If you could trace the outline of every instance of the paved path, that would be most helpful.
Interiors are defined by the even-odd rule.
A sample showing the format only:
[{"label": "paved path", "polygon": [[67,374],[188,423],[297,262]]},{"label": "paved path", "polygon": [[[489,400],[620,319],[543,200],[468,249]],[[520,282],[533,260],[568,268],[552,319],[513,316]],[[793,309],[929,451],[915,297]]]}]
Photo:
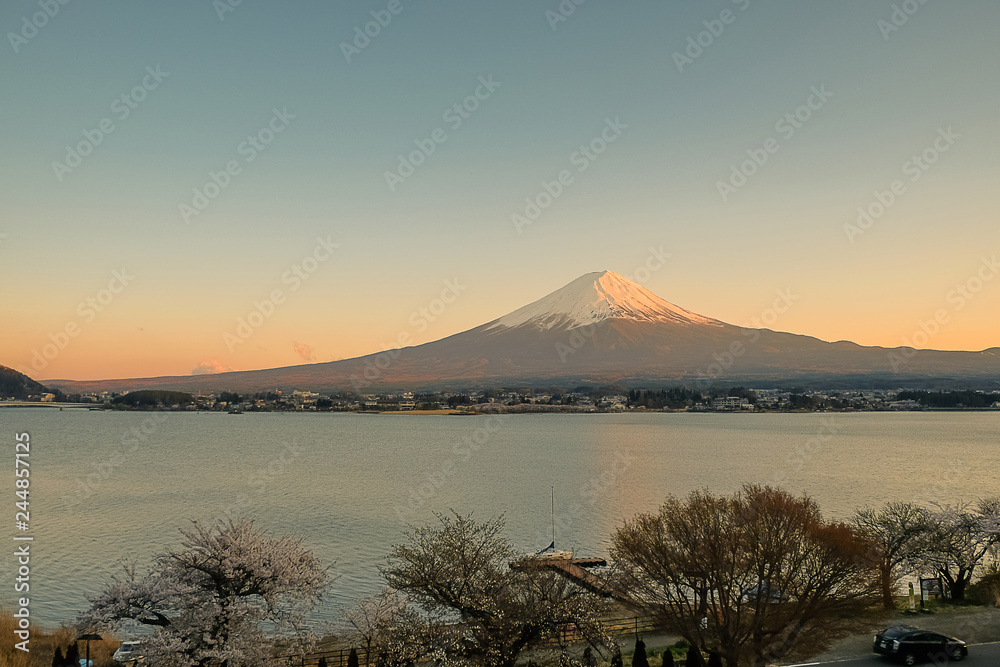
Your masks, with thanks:
[{"label": "paved path", "polygon": [[[986,609],[980,607],[949,610],[927,615],[919,614],[897,618],[889,625],[904,624],[960,638],[970,644],[1000,641],[1000,608]],[[828,661],[864,655],[874,656],[871,650],[874,633],[846,638],[836,643],[829,651],[810,660],[819,662]],[[1000,660],[995,665],[1000,667]]]},{"label": "paved path", "polygon": [[[818,667],[825,666],[848,667],[878,667],[882,666],[889,667],[896,664],[877,656],[873,652],[861,657],[822,661],[811,661],[796,663],[794,667]],[[985,666],[996,667],[1000,664],[1000,641],[986,644],[970,644],[968,657],[960,664],[987,667]],[[925,663],[931,665],[935,663]]]},{"label": "paved path", "polygon": [[[1000,609],[975,607],[944,610],[934,614],[918,614],[896,618],[890,625],[904,624],[960,638],[970,645],[969,664],[1000,666]],[[871,651],[874,632],[846,638],[836,643],[829,651],[808,660],[796,663],[781,663],[788,667],[792,664],[799,665],[838,665],[845,667],[856,665],[865,665],[869,667],[894,664],[878,657]],[[670,635],[644,635],[643,639],[649,649],[672,645],[680,638]],[[618,638],[623,653],[630,653],[634,647],[634,636],[628,635]]]}]

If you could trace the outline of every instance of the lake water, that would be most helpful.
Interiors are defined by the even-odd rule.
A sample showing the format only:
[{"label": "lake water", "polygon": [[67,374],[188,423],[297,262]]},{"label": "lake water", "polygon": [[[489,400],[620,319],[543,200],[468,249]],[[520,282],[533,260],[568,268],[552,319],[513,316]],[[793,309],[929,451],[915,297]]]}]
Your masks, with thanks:
[{"label": "lake water", "polygon": [[[901,499],[952,503],[1000,492],[999,413],[667,414],[530,415],[485,417],[319,414],[129,413],[0,408],[0,428],[12,467],[15,431],[31,435],[31,610],[33,620],[50,626],[71,621],[101,587],[125,553],[144,561],[178,543],[178,530],[193,520],[212,521],[235,509],[273,532],[292,532],[304,538],[337,575],[333,590],[317,617],[328,620],[357,597],[380,586],[377,568],[393,544],[403,541],[405,526],[433,521],[435,512],[472,512],[481,519],[505,513],[509,538],[525,552],[542,548],[551,541],[550,486],[555,491],[556,546],[586,556],[606,556],[610,533],[628,516],[656,509],[666,494],[684,495],[700,487],[727,494],[747,482],[778,483],[793,493],[809,493],[829,517],[846,518],[859,506]],[[14,535],[13,475],[7,475],[10,534]],[[11,547],[0,560],[9,583],[16,568]],[[16,598],[11,585],[3,583],[0,605],[10,608]]]}]

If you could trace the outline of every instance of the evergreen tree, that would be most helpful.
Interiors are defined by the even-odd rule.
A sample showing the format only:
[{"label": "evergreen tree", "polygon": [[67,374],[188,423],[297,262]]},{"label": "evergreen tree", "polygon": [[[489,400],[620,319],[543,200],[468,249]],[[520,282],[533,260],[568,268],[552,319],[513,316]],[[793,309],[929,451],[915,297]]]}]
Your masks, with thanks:
[{"label": "evergreen tree", "polygon": [[622,656],[620,650],[616,644],[611,662],[611,667],[623,667],[623,661]]},{"label": "evergreen tree", "polygon": [[702,656],[697,647],[691,646],[688,651],[686,659],[686,667],[706,667]]},{"label": "evergreen tree", "polygon": [[79,650],[76,641],[70,644],[65,653],[65,663],[71,667],[79,667]]},{"label": "evergreen tree", "polygon": [[327,661],[325,656],[323,656],[319,658],[318,665],[317,667],[327,667]]},{"label": "evergreen tree", "polygon": [[632,667],[649,667],[646,651],[645,644],[642,640],[637,638],[632,661]]},{"label": "evergreen tree", "polygon": [[61,648],[57,646],[53,658],[52,663],[52,667],[63,667],[64,661],[64,657]]},{"label": "evergreen tree", "polygon": [[675,663],[672,652],[668,646],[663,655],[662,667],[675,667]]},{"label": "evergreen tree", "polygon": [[712,651],[709,654],[708,667],[723,667],[723,663],[720,654],[716,652]]},{"label": "evergreen tree", "polygon": [[359,667],[359,661],[357,652],[356,648],[352,648],[349,655],[347,663],[347,667]]}]

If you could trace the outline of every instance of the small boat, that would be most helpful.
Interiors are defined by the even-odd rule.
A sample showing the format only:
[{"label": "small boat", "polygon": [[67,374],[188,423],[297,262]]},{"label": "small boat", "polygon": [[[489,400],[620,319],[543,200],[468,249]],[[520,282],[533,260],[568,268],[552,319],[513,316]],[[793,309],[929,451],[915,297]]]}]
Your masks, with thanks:
[{"label": "small boat", "polygon": [[509,563],[510,569],[523,571],[542,570],[552,570],[588,590],[602,597],[625,599],[608,580],[591,572],[586,568],[603,567],[608,564],[604,558],[575,558],[572,552],[555,549],[554,502],[554,486],[551,493],[552,531],[552,542],[544,549]]}]

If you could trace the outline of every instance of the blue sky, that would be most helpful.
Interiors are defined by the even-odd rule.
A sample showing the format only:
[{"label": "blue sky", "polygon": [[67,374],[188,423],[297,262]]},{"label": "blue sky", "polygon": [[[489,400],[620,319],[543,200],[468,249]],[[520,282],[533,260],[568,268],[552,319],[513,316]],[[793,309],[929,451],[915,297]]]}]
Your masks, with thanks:
[{"label": "blue sky", "polygon": [[[1000,99],[995,82],[1000,49],[995,38],[1000,6],[992,2],[765,3],[752,0],[612,3],[588,0],[556,23],[560,3],[406,0],[347,3],[245,1],[221,14],[211,0],[166,3],[70,2],[42,22],[40,3],[15,0],[0,8],[3,149],[0,272],[10,291],[0,310],[6,329],[0,361],[42,378],[185,374],[200,366],[247,369],[350,357],[375,350],[405,331],[422,343],[498,317],[590,271],[609,269],[641,278],[644,286],[686,308],[739,325],[761,314],[783,288],[801,297],[772,328],[867,344],[898,345],[943,307],[949,318],[929,347],[976,350],[997,344],[1000,283],[981,268],[998,246],[996,216]],[[225,335],[277,289],[286,297],[243,342],[227,346]],[[385,175],[437,130],[444,138],[404,182],[390,189]],[[565,170],[573,179],[536,220],[518,230],[512,221]],[[466,288],[423,330],[410,319],[456,278]],[[238,168],[205,209],[185,220],[181,209],[231,162]],[[314,252],[320,237],[340,246],[297,286],[281,277]],[[718,185],[771,138],[773,153],[725,197]],[[88,321],[78,305],[99,296],[122,267],[135,277]],[[53,166],[105,121],[114,126],[70,172]],[[895,180],[900,194],[866,229],[850,231],[860,208],[869,209]],[[30,366],[34,353],[72,322],[80,331],[40,368]],[[392,18],[348,63],[343,46],[376,17]],[[601,154],[581,161],[579,148],[599,139],[610,121],[622,128]],[[260,152],[243,143],[272,124],[276,109],[284,126]],[[960,306],[949,294],[978,274],[990,277]],[[457,128],[446,111],[476,94],[481,95]],[[904,166],[925,151],[936,160],[925,169]],[[121,101],[147,82],[125,118]],[[670,259],[645,274],[653,249]],[[24,31],[25,16],[43,27]]]}]

